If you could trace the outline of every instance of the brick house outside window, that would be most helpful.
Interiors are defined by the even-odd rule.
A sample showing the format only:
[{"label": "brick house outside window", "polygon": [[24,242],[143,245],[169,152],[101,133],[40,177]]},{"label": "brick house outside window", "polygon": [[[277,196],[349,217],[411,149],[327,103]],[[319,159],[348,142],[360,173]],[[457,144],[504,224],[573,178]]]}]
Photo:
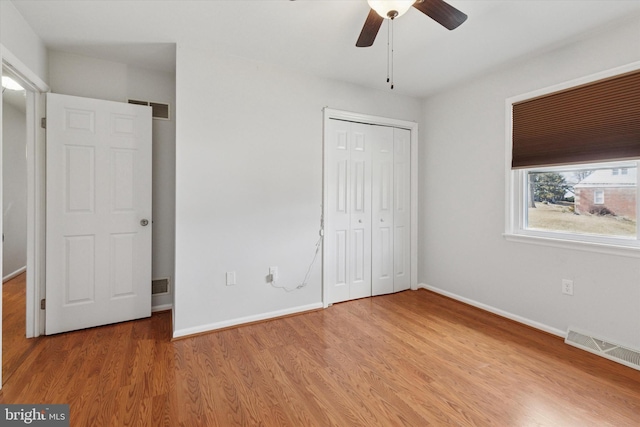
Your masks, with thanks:
[{"label": "brick house outside window", "polygon": [[617,168],[615,169],[601,169],[594,172],[574,186],[575,198],[575,212],[579,214],[610,214],[621,217],[625,217],[632,220],[636,220],[636,198],[637,172],[636,168]]}]

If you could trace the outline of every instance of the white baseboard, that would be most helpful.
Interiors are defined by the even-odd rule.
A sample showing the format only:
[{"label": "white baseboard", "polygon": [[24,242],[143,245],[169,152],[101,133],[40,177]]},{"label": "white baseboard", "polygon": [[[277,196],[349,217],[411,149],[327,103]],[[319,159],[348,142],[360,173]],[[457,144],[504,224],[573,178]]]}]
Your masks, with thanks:
[{"label": "white baseboard", "polygon": [[296,307],[288,309],[281,310],[254,315],[217,322],[189,328],[174,330],[173,335],[173,339],[203,333],[254,322],[271,319],[323,308],[322,302]]},{"label": "white baseboard", "polygon": [[24,266],[9,274],[8,275],[3,277],[2,282],[3,280],[3,283],[14,278],[23,273],[26,271],[26,266]]},{"label": "white baseboard", "polygon": [[151,311],[154,312],[166,311],[174,309],[172,304],[162,304],[160,305],[152,306],[152,307]]},{"label": "white baseboard", "polygon": [[563,331],[535,321],[523,317],[470,299],[452,293],[426,284],[418,284],[418,288],[422,288],[446,296],[450,298],[484,310],[497,315],[545,332],[564,338],[567,334]]}]

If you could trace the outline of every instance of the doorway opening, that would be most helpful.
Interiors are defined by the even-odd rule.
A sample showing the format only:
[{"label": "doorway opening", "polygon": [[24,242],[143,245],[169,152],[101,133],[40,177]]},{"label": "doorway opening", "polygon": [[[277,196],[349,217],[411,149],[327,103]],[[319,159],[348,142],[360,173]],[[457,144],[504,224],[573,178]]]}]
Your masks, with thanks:
[{"label": "doorway opening", "polygon": [[3,254],[2,273],[3,283],[18,276],[26,271],[27,190],[26,127],[26,90],[7,72],[3,72],[2,79],[3,125],[2,129],[3,135],[2,157],[3,213]]},{"label": "doorway opening", "polygon": [[[40,315],[40,300],[44,287],[43,273],[44,225],[44,208],[45,204],[44,179],[44,129],[40,129],[39,117],[43,117],[44,105],[44,93],[49,91],[49,87],[33,72],[7,49],[2,45],[2,74],[12,77],[24,90],[22,97],[24,102],[24,140],[21,144],[26,164],[26,247],[24,271],[21,271],[22,267],[7,273],[7,276],[19,274],[14,280],[24,280],[24,294],[22,306],[17,308],[24,313],[25,319],[20,328],[21,337],[31,338],[39,336],[44,330],[44,317]],[[11,96],[8,89],[3,94],[3,98]],[[3,332],[7,331],[3,322],[2,328]],[[10,210],[15,211],[15,203]]]},{"label": "doorway opening", "polygon": [[3,246],[2,257],[3,329],[4,353],[2,359],[5,379],[10,377],[17,368],[30,349],[32,340],[25,340],[26,332],[26,280],[27,208],[26,109],[26,90],[11,73],[3,70],[2,77],[2,207],[2,238]]}]

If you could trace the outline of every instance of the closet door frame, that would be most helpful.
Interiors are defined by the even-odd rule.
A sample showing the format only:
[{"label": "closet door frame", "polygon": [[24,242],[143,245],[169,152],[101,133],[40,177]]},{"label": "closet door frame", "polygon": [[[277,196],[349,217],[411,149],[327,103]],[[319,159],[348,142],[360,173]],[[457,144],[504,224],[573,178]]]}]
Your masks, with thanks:
[{"label": "closet door frame", "polygon": [[[329,192],[329,182],[327,174],[328,154],[327,146],[328,128],[329,120],[333,119],[373,125],[380,125],[405,129],[411,131],[410,148],[410,165],[411,169],[410,186],[410,228],[410,285],[412,290],[417,290],[417,241],[418,219],[417,215],[418,197],[418,124],[414,122],[334,109],[326,107],[323,111],[324,120],[323,126],[323,232],[327,227],[326,221],[332,220],[327,211]],[[326,280],[328,276],[326,259],[333,254],[327,244],[323,244],[322,252],[323,256],[322,295],[323,304],[325,308],[332,304],[329,299],[329,289],[330,283]]]}]

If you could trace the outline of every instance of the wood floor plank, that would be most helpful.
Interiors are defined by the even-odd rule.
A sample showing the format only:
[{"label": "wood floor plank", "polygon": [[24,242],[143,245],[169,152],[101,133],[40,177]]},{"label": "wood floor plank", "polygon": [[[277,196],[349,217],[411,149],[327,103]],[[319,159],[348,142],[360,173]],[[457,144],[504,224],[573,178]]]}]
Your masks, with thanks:
[{"label": "wood floor plank", "polygon": [[155,313],[151,318],[29,340],[24,339],[24,317],[17,322],[15,311],[24,309],[24,279],[19,279],[4,286],[3,322],[9,327],[3,333],[5,381],[0,397],[0,403],[68,403],[71,408],[71,426],[392,426],[640,426],[640,372],[568,346],[560,339],[424,290],[406,292],[336,304],[325,310],[235,328],[171,342],[171,313]]}]

